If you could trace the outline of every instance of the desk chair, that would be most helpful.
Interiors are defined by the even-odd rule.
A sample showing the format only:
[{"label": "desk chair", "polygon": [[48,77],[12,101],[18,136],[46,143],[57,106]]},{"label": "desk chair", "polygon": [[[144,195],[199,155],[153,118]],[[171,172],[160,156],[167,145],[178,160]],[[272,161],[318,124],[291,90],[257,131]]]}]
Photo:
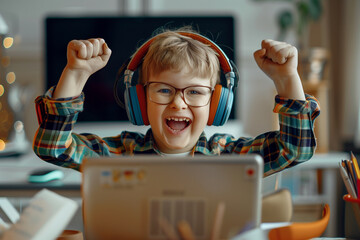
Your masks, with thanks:
[{"label": "desk chair", "polygon": [[293,205],[290,191],[287,189],[279,189],[264,196],[262,200],[262,223],[286,223],[282,226],[266,228],[265,225],[258,229],[253,230],[253,232],[250,231],[243,236],[232,240],[256,239],[262,235],[261,239],[278,240],[299,240],[320,237],[325,230],[328,224],[330,216],[330,209],[328,203],[324,206],[321,219],[311,222],[290,222],[293,214]]},{"label": "desk chair", "polygon": [[290,191],[287,189],[279,189],[263,196],[262,203],[262,223],[267,222],[290,222],[293,214],[293,205]]}]

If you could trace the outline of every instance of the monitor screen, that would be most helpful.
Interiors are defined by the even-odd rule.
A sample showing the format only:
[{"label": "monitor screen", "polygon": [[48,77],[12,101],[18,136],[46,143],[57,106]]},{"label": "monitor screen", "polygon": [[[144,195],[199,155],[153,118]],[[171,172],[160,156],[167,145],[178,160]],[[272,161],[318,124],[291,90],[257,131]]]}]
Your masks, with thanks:
[{"label": "monitor screen", "polygon": [[[153,32],[160,27],[175,28],[190,25],[196,30],[219,45],[228,57],[236,63],[235,24],[235,19],[231,16],[174,16],[168,17],[164,16],[158,17],[151,16],[141,17],[124,17],[118,16],[94,17],[86,16],[80,17],[48,16],[45,21],[45,60],[46,82],[45,86],[47,89],[57,84],[62,71],[66,64],[66,51],[67,45],[71,40],[76,39],[103,38],[112,50],[112,55],[106,67],[97,72],[91,76],[84,88],[85,97],[84,110],[79,116],[78,122],[93,122],[128,121],[126,110],[117,105],[113,93],[113,89],[118,70],[122,65],[136,50],[143,43],[152,36]],[[120,83],[119,94],[120,100],[123,100],[123,90]],[[235,115],[235,102],[229,119],[234,119]]]}]

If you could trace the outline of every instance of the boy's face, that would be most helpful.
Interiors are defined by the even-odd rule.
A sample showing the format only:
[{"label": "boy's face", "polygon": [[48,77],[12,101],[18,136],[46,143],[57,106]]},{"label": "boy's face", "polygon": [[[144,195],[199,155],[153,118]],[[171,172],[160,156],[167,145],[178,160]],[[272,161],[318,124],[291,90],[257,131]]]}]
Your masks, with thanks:
[{"label": "boy's face", "polygon": [[[169,104],[163,105],[155,103],[149,99],[149,94],[147,94],[147,112],[149,120],[157,146],[161,152],[168,153],[179,153],[191,151],[205,127],[207,123],[209,115],[210,103],[201,107],[192,107],[187,105],[183,100],[181,91],[177,91],[174,99]],[[181,89],[190,86],[198,85],[210,87],[210,79],[207,79],[189,76],[185,70],[178,72],[170,70],[160,73],[157,77],[150,76],[148,83],[155,82],[166,83],[176,88]]]}]

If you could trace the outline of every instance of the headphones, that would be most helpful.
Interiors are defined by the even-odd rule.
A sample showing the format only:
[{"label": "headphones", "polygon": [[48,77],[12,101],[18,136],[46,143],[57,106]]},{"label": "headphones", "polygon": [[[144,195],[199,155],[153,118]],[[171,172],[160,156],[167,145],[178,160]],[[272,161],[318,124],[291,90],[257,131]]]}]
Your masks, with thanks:
[{"label": "headphones", "polygon": [[[118,104],[126,109],[127,115],[131,123],[135,125],[149,125],[149,121],[147,116],[146,97],[144,86],[140,84],[132,86],[131,81],[134,73],[142,61],[148,50],[151,44],[158,35],[146,41],[124,65],[119,69],[118,76],[115,82],[114,89],[115,98]],[[238,78],[238,72],[234,63],[228,59],[228,58],[219,46],[209,39],[197,33],[185,32],[178,31],[178,34],[188,37],[208,45],[217,53],[221,68],[225,76],[226,83],[226,87],[220,84],[217,84],[214,89],[210,102],[210,111],[207,125],[222,126],[229,118],[233,103],[234,97],[234,91],[237,86]],[[117,92],[117,85],[120,77],[123,77],[126,88],[124,94],[125,103],[122,103],[119,98]]]}]

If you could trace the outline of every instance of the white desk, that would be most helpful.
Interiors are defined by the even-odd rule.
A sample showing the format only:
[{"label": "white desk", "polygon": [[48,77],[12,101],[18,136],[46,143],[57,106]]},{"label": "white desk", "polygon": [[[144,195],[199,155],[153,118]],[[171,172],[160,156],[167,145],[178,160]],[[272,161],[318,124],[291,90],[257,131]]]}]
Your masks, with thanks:
[{"label": "white desk", "polygon": [[[81,173],[78,172],[71,169],[62,168],[45,162],[41,160],[31,151],[28,154],[17,157],[0,158],[0,196],[9,197],[32,197],[35,193],[44,188],[46,188],[67,197],[81,197],[80,191],[81,177]],[[61,169],[64,173],[64,178],[60,181],[54,181],[50,183],[45,183],[41,184],[35,183],[28,183],[27,178],[30,173],[36,169],[42,169],[40,168]]]}]

